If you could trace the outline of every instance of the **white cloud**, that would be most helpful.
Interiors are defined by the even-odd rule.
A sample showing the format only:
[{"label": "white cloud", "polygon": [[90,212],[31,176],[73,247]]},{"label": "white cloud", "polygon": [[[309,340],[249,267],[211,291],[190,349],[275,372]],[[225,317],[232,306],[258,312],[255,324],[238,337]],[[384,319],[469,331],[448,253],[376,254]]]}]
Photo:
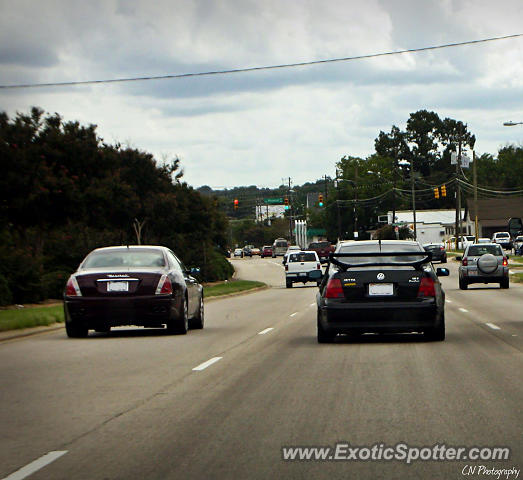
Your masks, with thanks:
[{"label": "white cloud", "polygon": [[[476,135],[478,150],[495,154],[499,146],[523,138],[523,129],[502,128],[503,120],[523,121],[523,38],[470,46],[333,64],[197,78],[50,89],[0,90],[0,106],[12,115],[36,105],[70,120],[96,124],[104,141],[125,143],[154,154],[159,159],[180,155],[188,182],[194,185],[230,186],[241,184],[276,185],[290,175],[297,184],[333,173],[335,161],[345,154],[366,156],[372,153],[379,130],[389,131],[393,123],[403,129],[410,113],[424,108],[465,122]],[[140,0],[82,2],[59,0],[41,2],[0,0],[0,84],[97,79],[193,72],[334,58],[420,47],[520,32],[523,6],[520,1],[447,0],[440,2],[407,0],[328,2],[318,0],[256,1],[225,0],[221,2],[185,0],[148,2]]]}]

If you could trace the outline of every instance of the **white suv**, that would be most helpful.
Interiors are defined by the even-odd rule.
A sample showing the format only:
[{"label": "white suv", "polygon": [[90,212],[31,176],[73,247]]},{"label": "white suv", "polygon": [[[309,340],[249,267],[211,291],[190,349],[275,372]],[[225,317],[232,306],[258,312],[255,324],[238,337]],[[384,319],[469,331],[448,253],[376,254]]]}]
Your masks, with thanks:
[{"label": "white suv", "polygon": [[511,238],[509,232],[495,232],[492,238],[492,243],[496,243],[500,245],[505,249],[512,249],[512,243]]}]

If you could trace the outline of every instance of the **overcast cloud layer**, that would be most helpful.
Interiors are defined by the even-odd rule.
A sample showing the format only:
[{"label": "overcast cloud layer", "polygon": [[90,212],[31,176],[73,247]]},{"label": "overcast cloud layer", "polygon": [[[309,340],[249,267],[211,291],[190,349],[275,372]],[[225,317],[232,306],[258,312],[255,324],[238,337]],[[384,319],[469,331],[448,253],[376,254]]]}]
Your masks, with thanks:
[{"label": "overcast cloud layer", "polygon": [[[523,126],[502,127],[504,120],[523,121],[523,37],[470,46],[331,64],[227,75],[86,86],[0,90],[0,109],[12,115],[35,106],[85,124],[97,124],[99,134],[108,143],[119,142],[154,154],[158,160],[180,156],[187,182],[195,186],[208,185],[216,188],[240,185],[278,186],[289,175],[296,184],[316,180],[325,174],[333,175],[335,162],[344,155],[366,156],[374,152],[374,141],[380,130],[389,131],[393,123],[403,129],[410,113],[424,108],[466,123],[477,138],[476,152],[496,154],[499,147],[509,143],[522,144]],[[523,33],[523,2],[519,0],[390,0],[344,1],[308,0],[222,1],[68,0],[0,0],[0,85],[74,81],[177,74],[300,62],[361,55]]]}]

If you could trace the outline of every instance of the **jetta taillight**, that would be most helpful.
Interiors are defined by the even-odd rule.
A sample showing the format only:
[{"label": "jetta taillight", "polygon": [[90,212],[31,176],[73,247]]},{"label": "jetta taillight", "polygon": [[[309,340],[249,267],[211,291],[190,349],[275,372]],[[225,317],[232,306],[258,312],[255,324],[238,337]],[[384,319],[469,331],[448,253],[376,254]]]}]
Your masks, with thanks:
[{"label": "jetta taillight", "polygon": [[503,266],[508,266],[508,261],[506,257],[503,257]]},{"label": "jetta taillight", "polygon": [[428,277],[423,277],[421,280],[418,292],[418,297],[436,297],[434,280],[432,278]]},{"label": "jetta taillight", "polygon": [[326,289],[325,298],[342,298],[344,297],[342,285],[340,279],[336,278],[331,278],[328,283]]},{"label": "jetta taillight", "polygon": [[74,276],[70,276],[67,282],[65,290],[65,295],[70,297],[77,296],[82,296],[82,294],[77,281],[75,277]]},{"label": "jetta taillight", "polygon": [[467,257],[463,257],[462,262],[462,266],[467,266],[468,264],[468,262]]},{"label": "jetta taillight", "polygon": [[173,291],[172,284],[168,276],[164,274],[160,279],[155,294],[171,294]]}]

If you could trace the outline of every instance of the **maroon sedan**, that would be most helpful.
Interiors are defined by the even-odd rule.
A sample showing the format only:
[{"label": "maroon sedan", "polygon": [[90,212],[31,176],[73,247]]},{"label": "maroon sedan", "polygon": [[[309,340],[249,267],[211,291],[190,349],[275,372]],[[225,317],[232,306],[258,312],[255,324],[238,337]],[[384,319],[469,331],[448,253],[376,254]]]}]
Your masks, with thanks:
[{"label": "maroon sedan", "polygon": [[272,257],[273,250],[272,246],[263,246],[262,250],[261,251],[261,258],[270,257]]},{"label": "maroon sedan", "polygon": [[121,246],[100,248],[93,251],[84,259],[75,273],[70,276],[64,292],[64,307],[66,332],[69,337],[86,337],[90,328],[100,332],[108,332],[113,326],[134,325],[149,327],[166,327],[168,332],[186,334],[189,327],[203,329],[204,321],[203,288],[192,275],[197,274],[199,269],[188,270],[172,251],[165,247],[157,246]]}]

